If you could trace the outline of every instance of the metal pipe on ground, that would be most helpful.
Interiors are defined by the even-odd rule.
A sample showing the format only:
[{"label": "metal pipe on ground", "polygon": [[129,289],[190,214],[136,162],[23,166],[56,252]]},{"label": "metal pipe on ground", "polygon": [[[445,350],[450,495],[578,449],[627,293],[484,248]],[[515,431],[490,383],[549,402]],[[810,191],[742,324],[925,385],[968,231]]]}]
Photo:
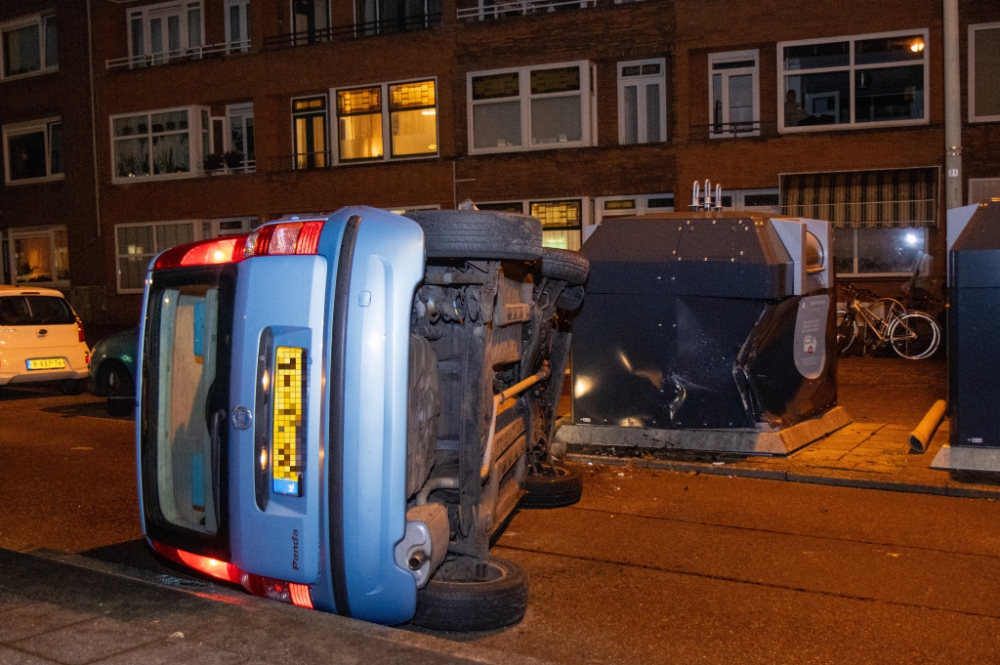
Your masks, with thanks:
[{"label": "metal pipe on ground", "polygon": [[937,400],[926,414],[918,425],[911,433],[909,437],[910,449],[910,453],[926,453],[927,447],[945,414],[946,408],[946,404],[945,400]]}]

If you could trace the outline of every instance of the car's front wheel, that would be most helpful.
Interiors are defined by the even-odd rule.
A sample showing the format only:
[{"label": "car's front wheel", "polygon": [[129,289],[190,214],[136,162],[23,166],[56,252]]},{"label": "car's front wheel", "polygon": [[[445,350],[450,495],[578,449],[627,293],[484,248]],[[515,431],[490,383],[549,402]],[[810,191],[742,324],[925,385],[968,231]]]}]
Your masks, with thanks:
[{"label": "car's front wheel", "polygon": [[416,611],[411,623],[426,628],[445,631],[479,631],[500,628],[520,622],[527,610],[528,584],[526,575],[518,565],[508,560],[493,557],[484,563],[465,557],[443,562],[425,588],[418,592]]},{"label": "car's front wheel", "polygon": [[126,416],[134,409],[134,400],[135,394],[134,383],[130,374],[125,367],[116,364],[112,364],[101,370],[99,386],[100,392],[107,397],[106,409],[111,416]]}]

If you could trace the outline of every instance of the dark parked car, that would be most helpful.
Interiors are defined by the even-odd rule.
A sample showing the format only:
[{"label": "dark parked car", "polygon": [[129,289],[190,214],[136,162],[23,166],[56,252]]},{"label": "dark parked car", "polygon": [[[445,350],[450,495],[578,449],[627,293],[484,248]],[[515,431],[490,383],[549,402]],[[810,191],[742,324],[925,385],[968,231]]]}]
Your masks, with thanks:
[{"label": "dark parked car", "polygon": [[138,348],[138,328],[131,328],[101,340],[93,348],[89,369],[90,373],[88,389],[94,395],[107,398],[107,409],[110,415],[123,416],[129,414],[135,408],[135,366]]}]

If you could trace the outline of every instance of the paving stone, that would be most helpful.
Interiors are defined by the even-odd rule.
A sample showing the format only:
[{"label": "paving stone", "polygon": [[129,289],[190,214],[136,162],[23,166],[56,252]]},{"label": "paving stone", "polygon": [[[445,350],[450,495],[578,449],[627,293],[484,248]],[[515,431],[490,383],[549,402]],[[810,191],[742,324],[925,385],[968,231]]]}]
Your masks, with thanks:
[{"label": "paving stone", "polygon": [[0,617],[0,642],[12,642],[58,629],[88,620],[96,616],[92,613],[70,609],[46,602],[33,602],[3,613]]},{"label": "paving stone", "polygon": [[242,660],[240,656],[231,652],[218,649],[203,643],[191,641],[184,638],[175,637],[153,642],[132,650],[98,661],[99,665],[165,665],[175,663],[197,663],[201,665],[228,665],[238,663]]},{"label": "paving stone", "polygon": [[166,636],[129,622],[124,622],[106,617],[100,617],[54,631],[45,633],[16,643],[17,648],[69,665],[83,665],[161,639]]},{"label": "paving stone", "polygon": [[0,646],[0,665],[51,665],[52,661],[46,660],[30,654],[7,647]]}]

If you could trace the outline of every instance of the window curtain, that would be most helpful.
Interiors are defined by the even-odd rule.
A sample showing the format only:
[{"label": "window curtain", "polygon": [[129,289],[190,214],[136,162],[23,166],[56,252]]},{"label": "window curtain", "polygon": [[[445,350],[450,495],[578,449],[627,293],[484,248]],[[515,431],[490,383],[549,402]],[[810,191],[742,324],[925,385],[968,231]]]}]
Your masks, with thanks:
[{"label": "window curtain", "polygon": [[845,172],[786,174],[780,176],[780,205],[782,215],[819,219],[832,222],[835,228],[937,227],[938,223],[938,191],[939,167]]}]

